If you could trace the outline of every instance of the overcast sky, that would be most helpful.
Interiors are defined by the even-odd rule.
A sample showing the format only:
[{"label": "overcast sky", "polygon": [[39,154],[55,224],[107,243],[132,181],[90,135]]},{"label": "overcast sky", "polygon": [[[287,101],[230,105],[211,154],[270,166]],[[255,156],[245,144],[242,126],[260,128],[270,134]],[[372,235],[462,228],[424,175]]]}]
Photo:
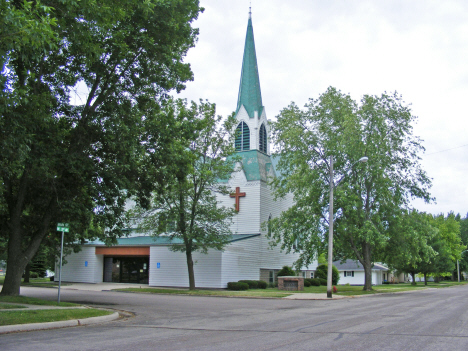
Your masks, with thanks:
[{"label": "overcast sky", "polygon": [[[412,108],[413,114],[418,116],[418,122],[414,127],[414,134],[422,138],[426,152],[422,157],[422,165],[433,180],[432,195],[436,197],[436,203],[428,205],[418,201],[413,204],[419,210],[437,214],[452,211],[466,215],[468,186],[465,175],[468,171],[468,122],[466,105],[468,100],[468,1],[438,1],[416,0],[386,1],[252,0],[252,17],[262,96],[268,119],[275,120],[280,111],[292,101],[302,107],[310,97],[316,98],[332,85],[358,102],[363,95],[397,91]],[[249,0],[201,0],[204,11],[194,25],[201,30],[196,48],[191,49],[186,59],[192,66],[195,79],[180,96],[191,100],[206,99],[217,104],[217,113],[227,117],[236,107],[249,7]]]}]

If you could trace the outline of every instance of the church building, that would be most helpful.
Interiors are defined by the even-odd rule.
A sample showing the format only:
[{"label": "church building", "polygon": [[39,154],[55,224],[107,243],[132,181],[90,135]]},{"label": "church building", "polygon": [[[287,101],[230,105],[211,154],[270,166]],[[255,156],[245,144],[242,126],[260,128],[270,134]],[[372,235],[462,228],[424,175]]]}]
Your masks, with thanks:
[{"label": "church building", "polygon": [[[216,195],[220,204],[227,207],[236,206],[237,214],[233,219],[231,230],[233,234],[224,251],[209,250],[207,254],[193,253],[196,288],[226,288],[227,283],[244,279],[274,282],[276,272],[285,265],[292,266],[299,254],[282,252],[278,247],[271,247],[267,235],[267,226],[261,225],[290,207],[293,201],[292,195],[275,201],[272,190],[268,184],[269,180],[277,176],[275,158],[270,155],[270,146],[268,122],[262,101],[251,15],[249,14],[236,112],[237,124],[236,129],[235,148],[240,159],[230,179],[224,181],[232,190],[230,195]],[[90,242],[82,245],[82,250],[66,257],[67,263],[62,270],[62,281],[91,283],[110,282],[119,282],[149,284],[149,286],[188,287],[189,283],[185,253],[171,251],[169,238],[164,236],[131,236],[118,239],[118,245],[109,247],[100,242]],[[312,270],[303,270],[304,276],[309,277]]]}]

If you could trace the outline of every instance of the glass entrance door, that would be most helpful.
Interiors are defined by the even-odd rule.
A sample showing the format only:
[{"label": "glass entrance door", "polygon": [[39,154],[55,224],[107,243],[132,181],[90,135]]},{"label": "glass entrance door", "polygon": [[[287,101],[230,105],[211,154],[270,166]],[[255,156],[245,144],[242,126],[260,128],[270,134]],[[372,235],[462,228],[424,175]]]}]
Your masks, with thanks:
[{"label": "glass entrance door", "polygon": [[[109,281],[123,283],[131,283],[148,284],[149,278],[149,257],[117,257],[107,258],[106,256],[104,271],[104,281]],[[111,264],[111,276],[110,278],[109,270]]]}]

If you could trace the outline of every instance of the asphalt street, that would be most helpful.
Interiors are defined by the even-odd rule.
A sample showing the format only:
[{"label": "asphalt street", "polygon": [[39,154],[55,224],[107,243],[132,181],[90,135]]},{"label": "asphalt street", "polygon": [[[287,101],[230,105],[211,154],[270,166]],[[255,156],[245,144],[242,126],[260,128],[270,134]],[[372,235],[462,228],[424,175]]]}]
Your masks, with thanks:
[{"label": "asphalt street", "polygon": [[[135,316],[98,325],[0,335],[0,350],[225,350],[440,350],[468,350],[468,285],[450,288],[428,290],[408,293],[386,294],[337,300],[305,300],[259,299],[139,294],[114,292],[64,290],[61,295],[62,301],[76,302],[132,312]],[[56,298],[57,290],[40,288],[22,288],[22,295],[52,299]]]}]

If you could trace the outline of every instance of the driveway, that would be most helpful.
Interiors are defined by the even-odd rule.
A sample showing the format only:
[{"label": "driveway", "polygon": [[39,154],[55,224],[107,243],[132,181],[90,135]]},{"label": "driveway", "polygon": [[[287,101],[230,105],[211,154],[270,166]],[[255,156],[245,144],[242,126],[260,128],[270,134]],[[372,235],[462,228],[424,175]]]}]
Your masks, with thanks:
[{"label": "driveway", "polygon": [[[97,325],[0,336],[0,350],[115,350],[348,350],[468,350],[468,285],[454,288],[436,289],[407,293],[379,295],[337,300],[312,300],[256,299],[138,294],[103,291],[67,290],[62,291],[62,300],[108,307],[133,312],[135,317]],[[56,289],[22,288],[22,295],[56,299]]]}]

